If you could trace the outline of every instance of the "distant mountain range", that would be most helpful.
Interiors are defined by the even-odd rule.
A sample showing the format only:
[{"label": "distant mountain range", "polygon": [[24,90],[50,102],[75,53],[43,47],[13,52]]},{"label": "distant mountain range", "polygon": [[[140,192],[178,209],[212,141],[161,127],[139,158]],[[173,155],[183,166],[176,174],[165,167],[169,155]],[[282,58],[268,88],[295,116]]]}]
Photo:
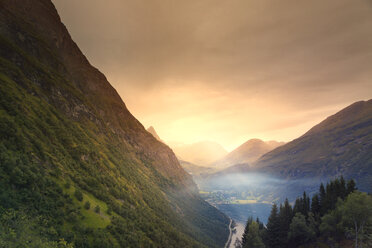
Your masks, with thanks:
[{"label": "distant mountain range", "polygon": [[211,167],[220,168],[226,168],[233,165],[240,164],[247,164],[251,165],[258,160],[261,156],[270,151],[286,143],[283,142],[271,141],[266,142],[259,139],[251,139],[246,142],[222,158],[213,163],[212,163]]},{"label": "distant mountain range", "polygon": [[175,153],[180,160],[186,161],[196,165],[203,166],[207,166],[219,159],[225,156],[228,152],[219,144],[215,142],[209,141],[202,141],[197,143],[181,145],[173,146],[172,148]]},{"label": "distant mountain range", "polygon": [[185,170],[186,171],[194,177],[194,178],[200,176],[204,174],[208,174],[212,173],[216,171],[215,169],[211,167],[199,166],[186,161],[181,160],[179,161],[181,165]]},{"label": "distant mountain range", "polygon": [[[225,169],[197,179],[198,185],[207,190],[221,190],[241,192],[249,192],[257,197],[257,199],[271,201],[280,199],[285,200],[281,197],[288,197],[292,200],[304,191],[313,192],[317,191],[320,183],[342,175],[348,179],[355,179],[360,190],[372,193],[372,100],[357,102],[331,116],[312,128],[299,138],[278,147],[261,156],[256,162],[250,163],[239,162]],[[256,141],[252,143],[262,143]]]}]

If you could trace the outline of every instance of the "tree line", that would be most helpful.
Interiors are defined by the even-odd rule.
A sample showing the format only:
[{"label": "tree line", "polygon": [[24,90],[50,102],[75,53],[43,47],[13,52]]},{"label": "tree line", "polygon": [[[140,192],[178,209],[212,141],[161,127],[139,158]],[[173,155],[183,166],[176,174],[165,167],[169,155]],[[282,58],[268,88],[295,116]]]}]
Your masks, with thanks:
[{"label": "tree line", "polygon": [[318,192],[310,197],[305,191],[302,196],[297,198],[292,207],[287,198],[284,203],[279,205],[273,204],[266,226],[258,218],[255,221],[251,216],[246,223],[241,246],[244,248],[291,248],[300,247],[313,244],[317,247],[322,245],[326,247],[340,247],[339,245],[342,241],[353,242],[354,248],[372,247],[372,195],[358,191],[354,180],[346,181],[341,175],[341,177],[331,181],[325,185],[321,184]]}]

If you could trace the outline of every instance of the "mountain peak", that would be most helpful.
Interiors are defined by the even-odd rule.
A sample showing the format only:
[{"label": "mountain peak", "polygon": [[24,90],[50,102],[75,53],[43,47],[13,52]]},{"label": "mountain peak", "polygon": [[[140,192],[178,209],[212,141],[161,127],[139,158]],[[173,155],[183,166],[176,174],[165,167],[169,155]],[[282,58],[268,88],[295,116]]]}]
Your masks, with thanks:
[{"label": "mountain peak", "polygon": [[223,168],[238,164],[252,164],[264,154],[270,151],[279,146],[285,144],[282,142],[272,141],[266,142],[260,139],[255,138],[247,141],[229,153],[221,159],[213,163],[214,167]]},{"label": "mountain peak", "polygon": [[[0,203],[0,208],[17,210],[28,215],[23,221],[43,219],[38,225],[30,224],[26,228],[35,228],[38,240],[67,240],[85,247],[101,244],[105,247],[175,247],[181,244],[192,247],[201,247],[211,243],[216,247],[224,245],[228,235],[228,218],[200,198],[196,185],[189,174],[184,171],[175,155],[169,147],[155,139],[128,110],[121,98],[102,73],[91,65],[75,43],[62,23],[54,6],[50,0],[0,0],[0,127],[0,157],[6,159],[7,166],[2,166],[0,179],[1,193],[7,196],[6,204]],[[100,213],[83,206],[87,200],[96,205]],[[44,231],[52,228],[58,231],[47,235]],[[221,224],[215,226],[214,220]],[[208,219],[204,213],[210,214]],[[25,230],[17,230],[17,234]]]},{"label": "mountain peak", "polygon": [[368,117],[371,113],[372,105],[372,99],[365,101],[359,101],[354,103],[343,109],[335,114],[328,117],[323,121],[309,130],[305,135],[309,135],[326,129],[329,130],[334,128],[338,126],[342,126],[347,125],[357,120]]},{"label": "mountain peak", "polygon": [[151,134],[159,141],[163,142],[158,135],[153,126],[151,126],[146,130]]},{"label": "mountain peak", "polygon": [[262,156],[256,164],[256,169],[260,171],[274,174],[289,178],[328,178],[340,175],[358,180],[361,189],[368,191],[372,189],[371,179],[369,173],[372,167],[372,158],[371,154],[372,146],[372,100],[355,102],[354,103],[327,118],[300,137]]}]

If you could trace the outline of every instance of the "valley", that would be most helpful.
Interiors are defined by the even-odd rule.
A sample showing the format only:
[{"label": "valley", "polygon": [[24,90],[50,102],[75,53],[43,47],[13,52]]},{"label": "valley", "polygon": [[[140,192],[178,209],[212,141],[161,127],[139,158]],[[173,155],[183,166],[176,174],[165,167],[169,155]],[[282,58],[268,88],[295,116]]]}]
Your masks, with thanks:
[{"label": "valley", "polygon": [[[311,41],[307,35],[296,37],[295,42],[286,40],[294,31],[302,32],[287,15],[301,19],[308,9],[301,6],[283,9],[276,18],[278,6],[238,1],[217,3],[188,1],[172,2],[163,1],[143,2],[112,1],[108,4],[97,1],[39,0],[0,0],[0,248],[233,248],[328,248],[372,248],[372,107],[369,62],[364,48],[361,58],[355,55],[343,60],[338,52],[329,56],[342,62],[328,61],[328,71],[319,70],[318,63],[305,74],[311,59],[298,63],[310,50],[302,48],[316,44],[315,51],[341,48],[351,53],[355,50],[333,45],[328,39],[316,43],[326,33],[351,40],[346,43],[348,48],[355,36],[363,49],[364,35],[358,36],[367,25],[368,17],[348,36],[331,26]],[[343,71],[353,70],[345,82],[336,87]],[[103,73],[91,64],[97,60],[107,72]],[[271,10],[274,19],[254,24],[256,20],[266,19]],[[334,14],[330,20],[341,18],[343,12]],[[362,60],[356,67],[349,65],[358,58]],[[270,37],[283,32],[284,36],[276,40]],[[264,54],[260,59],[254,59],[257,50]],[[313,3],[316,10],[327,5]],[[329,74],[336,73],[332,81],[325,77]],[[252,46],[248,57],[240,57]],[[259,32],[239,36],[248,30]],[[281,51],[293,52],[288,58]],[[344,11],[350,10],[343,5],[338,7]],[[332,82],[324,85],[323,77]],[[241,52],[232,48],[241,45]],[[98,43],[106,49],[96,49]],[[331,98],[327,94],[336,88]],[[79,10],[79,4],[88,4]],[[299,47],[293,45],[303,41]]]}]

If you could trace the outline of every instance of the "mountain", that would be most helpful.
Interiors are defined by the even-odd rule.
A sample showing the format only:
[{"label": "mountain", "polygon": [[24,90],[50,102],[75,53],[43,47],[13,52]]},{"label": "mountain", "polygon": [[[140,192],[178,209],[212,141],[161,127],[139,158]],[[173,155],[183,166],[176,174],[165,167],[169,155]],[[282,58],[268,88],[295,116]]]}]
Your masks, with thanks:
[{"label": "mountain", "polygon": [[327,179],[342,175],[347,178],[355,178],[360,189],[372,193],[372,100],[357,102],[351,105],[331,116],[312,128],[302,136],[266,154],[259,159],[255,165],[257,171],[290,180],[295,179]]},{"label": "mountain", "polygon": [[[214,169],[212,168],[201,166],[196,165],[186,161],[180,160],[179,161],[179,162],[183,169],[191,175],[196,176],[197,176],[204,173],[210,173],[214,171]],[[160,138],[156,132],[153,126],[151,126],[146,130],[150,133],[159,141],[164,143]]]},{"label": "mountain", "polygon": [[226,155],[227,151],[219,144],[215,142],[207,141],[203,141],[195,143],[183,145],[173,146],[172,148],[175,153],[180,160],[187,161],[193,164],[204,166],[206,166],[219,159]]},{"label": "mountain", "polygon": [[221,168],[225,168],[233,165],[242,164],[252,164],[264,154],[284,144],[284,142],[270,141],[265,142],[259,139],[251,139],[246,142],[234,150],[229,153],[221,159],[213,163],[213,167]]},{"label": "mountain", "polygon": [[21,244],[32,247],[222,247],[229,236],[228,218],[199,197],[197,188],[190,175],[184,171],[171,149],[154,138],[128,110],[116,91],[101,72],[92,66],[71,38],[66,28],[62,23],[54,6],[50,0],[0,0],[0,245],[6,247],[17,247]]},{"label": "mountain", "polygon": [[283,202],[287,196],[290,201],[294,200],[305,191],[312,193],[317,192],[320,184],[342,175],[347,179],[355,179],[359,189],[368,192],[372,192],[372,100],[357,102],[331,116],[312,128],[302,136],[263,155],[253,164],[242,163],[234,165],[222,170],[197,178],[197,183],[202,191],[218,191],[224,193],[224,199],[255,200],[259,202]]},{"label": "mountain", "polygon": [[183,161],[181,160],[179,161],[181,165],[189,174],[193,175],[193,177],[203,175],[201,174],[206,174],[210,173],[215,172],[215,169],[210,167],[199,166],[186,161]]},{"label": "mountain", "polygon": [[151,134],[159,141],[164,143],[160,138],[155,130],[153,126],[151,126],[146,130]]}]

